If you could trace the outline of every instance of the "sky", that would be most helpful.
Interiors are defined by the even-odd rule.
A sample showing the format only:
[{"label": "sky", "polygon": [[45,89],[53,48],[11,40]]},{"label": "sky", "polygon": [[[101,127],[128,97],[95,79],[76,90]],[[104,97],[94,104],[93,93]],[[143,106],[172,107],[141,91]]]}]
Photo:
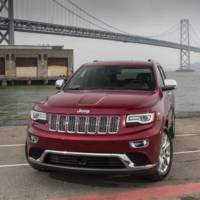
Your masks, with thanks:
[{"label": "sky", "polygon": [[[200,0],[74,0],[72,1],[96,17],[118,28],[134,35],[150,36],[159,35],[174,26],[177,30],[176,33],[171,33],[167,36],[163,36],[163,39],[179,40],[179,34],[180,19],[188,18],[199,36],[192,44],[196,46],[200,46],[200,11],[199,13],[200,4]],[[82,64],[96,60],[147,60],[150,58],[159,62],[164,67],[166,71],[178,69],[180,60],[180,54],[179,50],[138,44],[89,39],[50,35],[44,35],[28,33],[16,33],[16,44],[25,45],[23,44],[34,45],[63,45],[67,49],[74,49],[74,65],[76,70]],[[24,9],[17,15],[31,16],[35,19],[40,20],[49,21],[61,18],[61,12],[59,13],[53,10],[50,3],[46,6],[46,2],[50,2],[52,0],[44,0],[44,2],[37,0],[25,0],[34,3],[29,9],[25,7],[24,0],[17,0],[19,2],[16,9]],[[195,53],[191,53],[191,63],[200,62],[200,54]],[[73,23],[69,16],[65,15],[66,21],[61,23],[66,23],[67,19],[71,23]],[[58,1],[63,2],[66,0],[59,0]]]}]

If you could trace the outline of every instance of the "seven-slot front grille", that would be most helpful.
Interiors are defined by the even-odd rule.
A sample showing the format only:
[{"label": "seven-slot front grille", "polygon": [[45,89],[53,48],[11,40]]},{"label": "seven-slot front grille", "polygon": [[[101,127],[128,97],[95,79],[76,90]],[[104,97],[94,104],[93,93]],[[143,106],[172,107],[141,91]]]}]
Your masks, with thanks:
[{"label": "seven-slot front grille", "polygon": [[67,116],[63,115],[50,114],[49,117],[49,130],[51,131],[64,132],[69,133],[90,134],[115,134],[117,133],[119,128],[120,118],[119,116],[87,116],[71,115]]}]

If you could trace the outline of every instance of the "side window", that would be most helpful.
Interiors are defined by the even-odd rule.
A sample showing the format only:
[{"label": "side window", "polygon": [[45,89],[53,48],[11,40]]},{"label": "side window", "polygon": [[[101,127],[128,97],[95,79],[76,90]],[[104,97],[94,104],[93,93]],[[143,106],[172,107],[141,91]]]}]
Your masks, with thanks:
[{"label": "side window", "polygon": [[164,72],[160,66],[157,66],[157,67],[159,74],[160,83],[160,87],[163,88],[165,87],[164,81],[166,78],[165,74],[164,73]]}]

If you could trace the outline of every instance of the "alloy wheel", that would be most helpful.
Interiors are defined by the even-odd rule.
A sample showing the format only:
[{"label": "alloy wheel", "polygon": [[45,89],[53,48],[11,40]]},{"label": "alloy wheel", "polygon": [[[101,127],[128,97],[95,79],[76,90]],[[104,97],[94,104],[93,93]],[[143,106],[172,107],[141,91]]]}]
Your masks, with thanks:
[{"label": "alloy wheel", "polygon": [[172,157],[171,150],[171,145],[169,137],[167,134],[168,133],[163,133],[162,139],[161,142],[161,146],[159,158],[158,171],[158,172],[160,175],[164,175],[168,173]]}]

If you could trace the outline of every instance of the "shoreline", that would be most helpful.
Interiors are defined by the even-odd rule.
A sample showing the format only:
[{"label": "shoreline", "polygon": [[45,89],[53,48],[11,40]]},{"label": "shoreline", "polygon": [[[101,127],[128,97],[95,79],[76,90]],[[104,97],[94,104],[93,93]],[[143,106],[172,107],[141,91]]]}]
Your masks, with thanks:
[{"label": "shoreline", "polygon": [[[10,120],[3,119],[5,120],[0,120],[0,127],[7,126],[23,126],[27,125],[27,120],[22,119],[20,120],[21,119],[17,120],[9,119]],[[183,111],[177,111],[176,114],[176,118],[197,118],[199,117],[200,119],[200,111],[193,112]]]}]

